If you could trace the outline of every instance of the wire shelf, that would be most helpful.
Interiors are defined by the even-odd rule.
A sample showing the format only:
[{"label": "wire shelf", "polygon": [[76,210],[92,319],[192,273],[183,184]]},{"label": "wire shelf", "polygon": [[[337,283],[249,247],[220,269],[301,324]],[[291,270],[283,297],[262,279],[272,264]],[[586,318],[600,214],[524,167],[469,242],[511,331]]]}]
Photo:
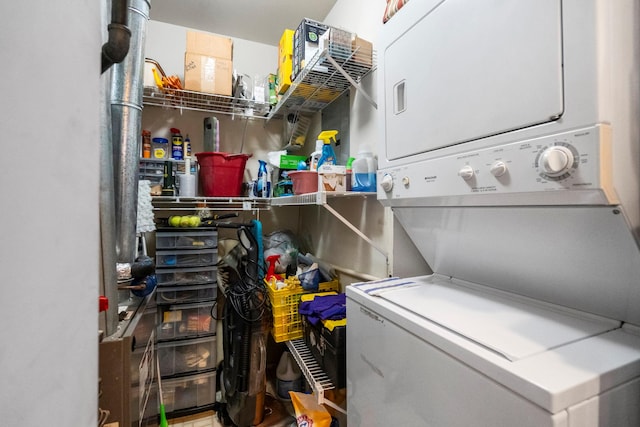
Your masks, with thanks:
[{"label": "wire shelf", "polygon": [[152,198],[153,211],[161,211],[169,213],[173,211],[195,211],[206,208],[214,210],[224,211],[229,210],[235,211],[242,210],[266,210],[270,209],[270,199],[266,199],[242,197],[182,197],[156,196]]},{"label": "wire shelf", "polygon": [[307,346],[304,339],[286,341],[286,344],[295,360],[296,360],[310,386],[317,394],[321,394],[327,390],[334,389],[335,387],[329,377],[320,366]]},{"label": "wire shelf", "polygon": [[143,92],[143,104],[146,106],[152,106],[175,109],[181,109],[230,115],[243,118],[260,119],[266,119],[271,108],[269,104],[231,97],[192,91],[176,89],[160,89],[156,87],[149,86],[145,86]]},{"label": "wire shelf", "polygon": [[310,114],[322,110],[352,86],[358,87],[362,78],[375,69],[377,61],[377,54],[375,50],[352,49],[350,45],[345,45],[337,43],[329,43],[327,47],[318,51],[294,80],[289,89],[283,96],[267,118],[279,117],[292,111]]},{"label": "wire shelf", "polygon": [[328,198],[342,198],[376,196],[377,193],[371,192],[335,191],[337,192],[318,191],[320,192],[309,193],[298,195],[271,198],[270,206],[288,206],[311,205],[322,205],[326,203]]}]

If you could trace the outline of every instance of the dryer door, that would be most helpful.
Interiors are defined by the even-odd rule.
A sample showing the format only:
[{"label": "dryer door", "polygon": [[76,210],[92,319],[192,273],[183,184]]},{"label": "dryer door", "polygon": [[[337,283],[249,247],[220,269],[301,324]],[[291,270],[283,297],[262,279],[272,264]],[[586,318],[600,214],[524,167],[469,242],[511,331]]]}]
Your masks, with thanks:
[{"label": "dryer door", "polygon": [[[382,42],[382,92],[384,96],[386,156],[391,160],[550,121],[560,116],[563,109],[561,1],[557,0],[446,0],[439,3],[432,1],[406,3],[406,15],[394,22],[397,16],[385,25]],[[410,25],[407,16],[418,17]]]}]

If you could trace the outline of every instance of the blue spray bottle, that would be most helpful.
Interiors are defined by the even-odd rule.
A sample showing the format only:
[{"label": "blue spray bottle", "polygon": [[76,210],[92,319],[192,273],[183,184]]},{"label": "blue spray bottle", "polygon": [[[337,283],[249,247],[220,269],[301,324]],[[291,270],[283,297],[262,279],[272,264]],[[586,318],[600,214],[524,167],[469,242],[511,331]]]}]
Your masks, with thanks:
[{"label": "blue spray bottle", "polygon": [[335,135],[339,132],[336,130],[328,130],[322,132],[318,135],[317,140],[323,140],[322,153],[318,161],[317,168],[319,169],[322,164],[335,165],[337,164],[336,156],[331,143],[333,139],[334,144],[336,141]]},{"label": "blue spray bottle", "polygon": [[262,160],[259,160],[259,164],[258,175],[256,182],[254,186],[254,196],[261,198],[267,198],[271,196],[271,179],[268,171],[266,162]]}]

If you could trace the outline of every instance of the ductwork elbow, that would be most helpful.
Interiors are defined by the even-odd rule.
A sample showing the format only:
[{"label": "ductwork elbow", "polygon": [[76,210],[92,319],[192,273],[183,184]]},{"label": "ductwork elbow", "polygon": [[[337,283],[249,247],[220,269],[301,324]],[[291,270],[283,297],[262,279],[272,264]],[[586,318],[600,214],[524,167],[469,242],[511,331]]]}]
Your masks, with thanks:
[{"label": "ductwork elbow", "polygon": [[115,63],[119,63],[123,61],[129,50],[131,32],[126,25],[115,23],[108,24],[108,41],[102,46],[102,74]]}]

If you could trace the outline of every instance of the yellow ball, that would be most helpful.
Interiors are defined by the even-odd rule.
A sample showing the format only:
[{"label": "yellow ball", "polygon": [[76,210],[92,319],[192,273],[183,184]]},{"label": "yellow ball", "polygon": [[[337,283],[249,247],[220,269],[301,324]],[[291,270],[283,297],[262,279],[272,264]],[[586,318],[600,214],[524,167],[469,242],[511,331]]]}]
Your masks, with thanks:
[{"label": "yellow ball", "polygon": [[189,216],[182,216],[180,222],[180,227],[189,227],[190,221]]}]

